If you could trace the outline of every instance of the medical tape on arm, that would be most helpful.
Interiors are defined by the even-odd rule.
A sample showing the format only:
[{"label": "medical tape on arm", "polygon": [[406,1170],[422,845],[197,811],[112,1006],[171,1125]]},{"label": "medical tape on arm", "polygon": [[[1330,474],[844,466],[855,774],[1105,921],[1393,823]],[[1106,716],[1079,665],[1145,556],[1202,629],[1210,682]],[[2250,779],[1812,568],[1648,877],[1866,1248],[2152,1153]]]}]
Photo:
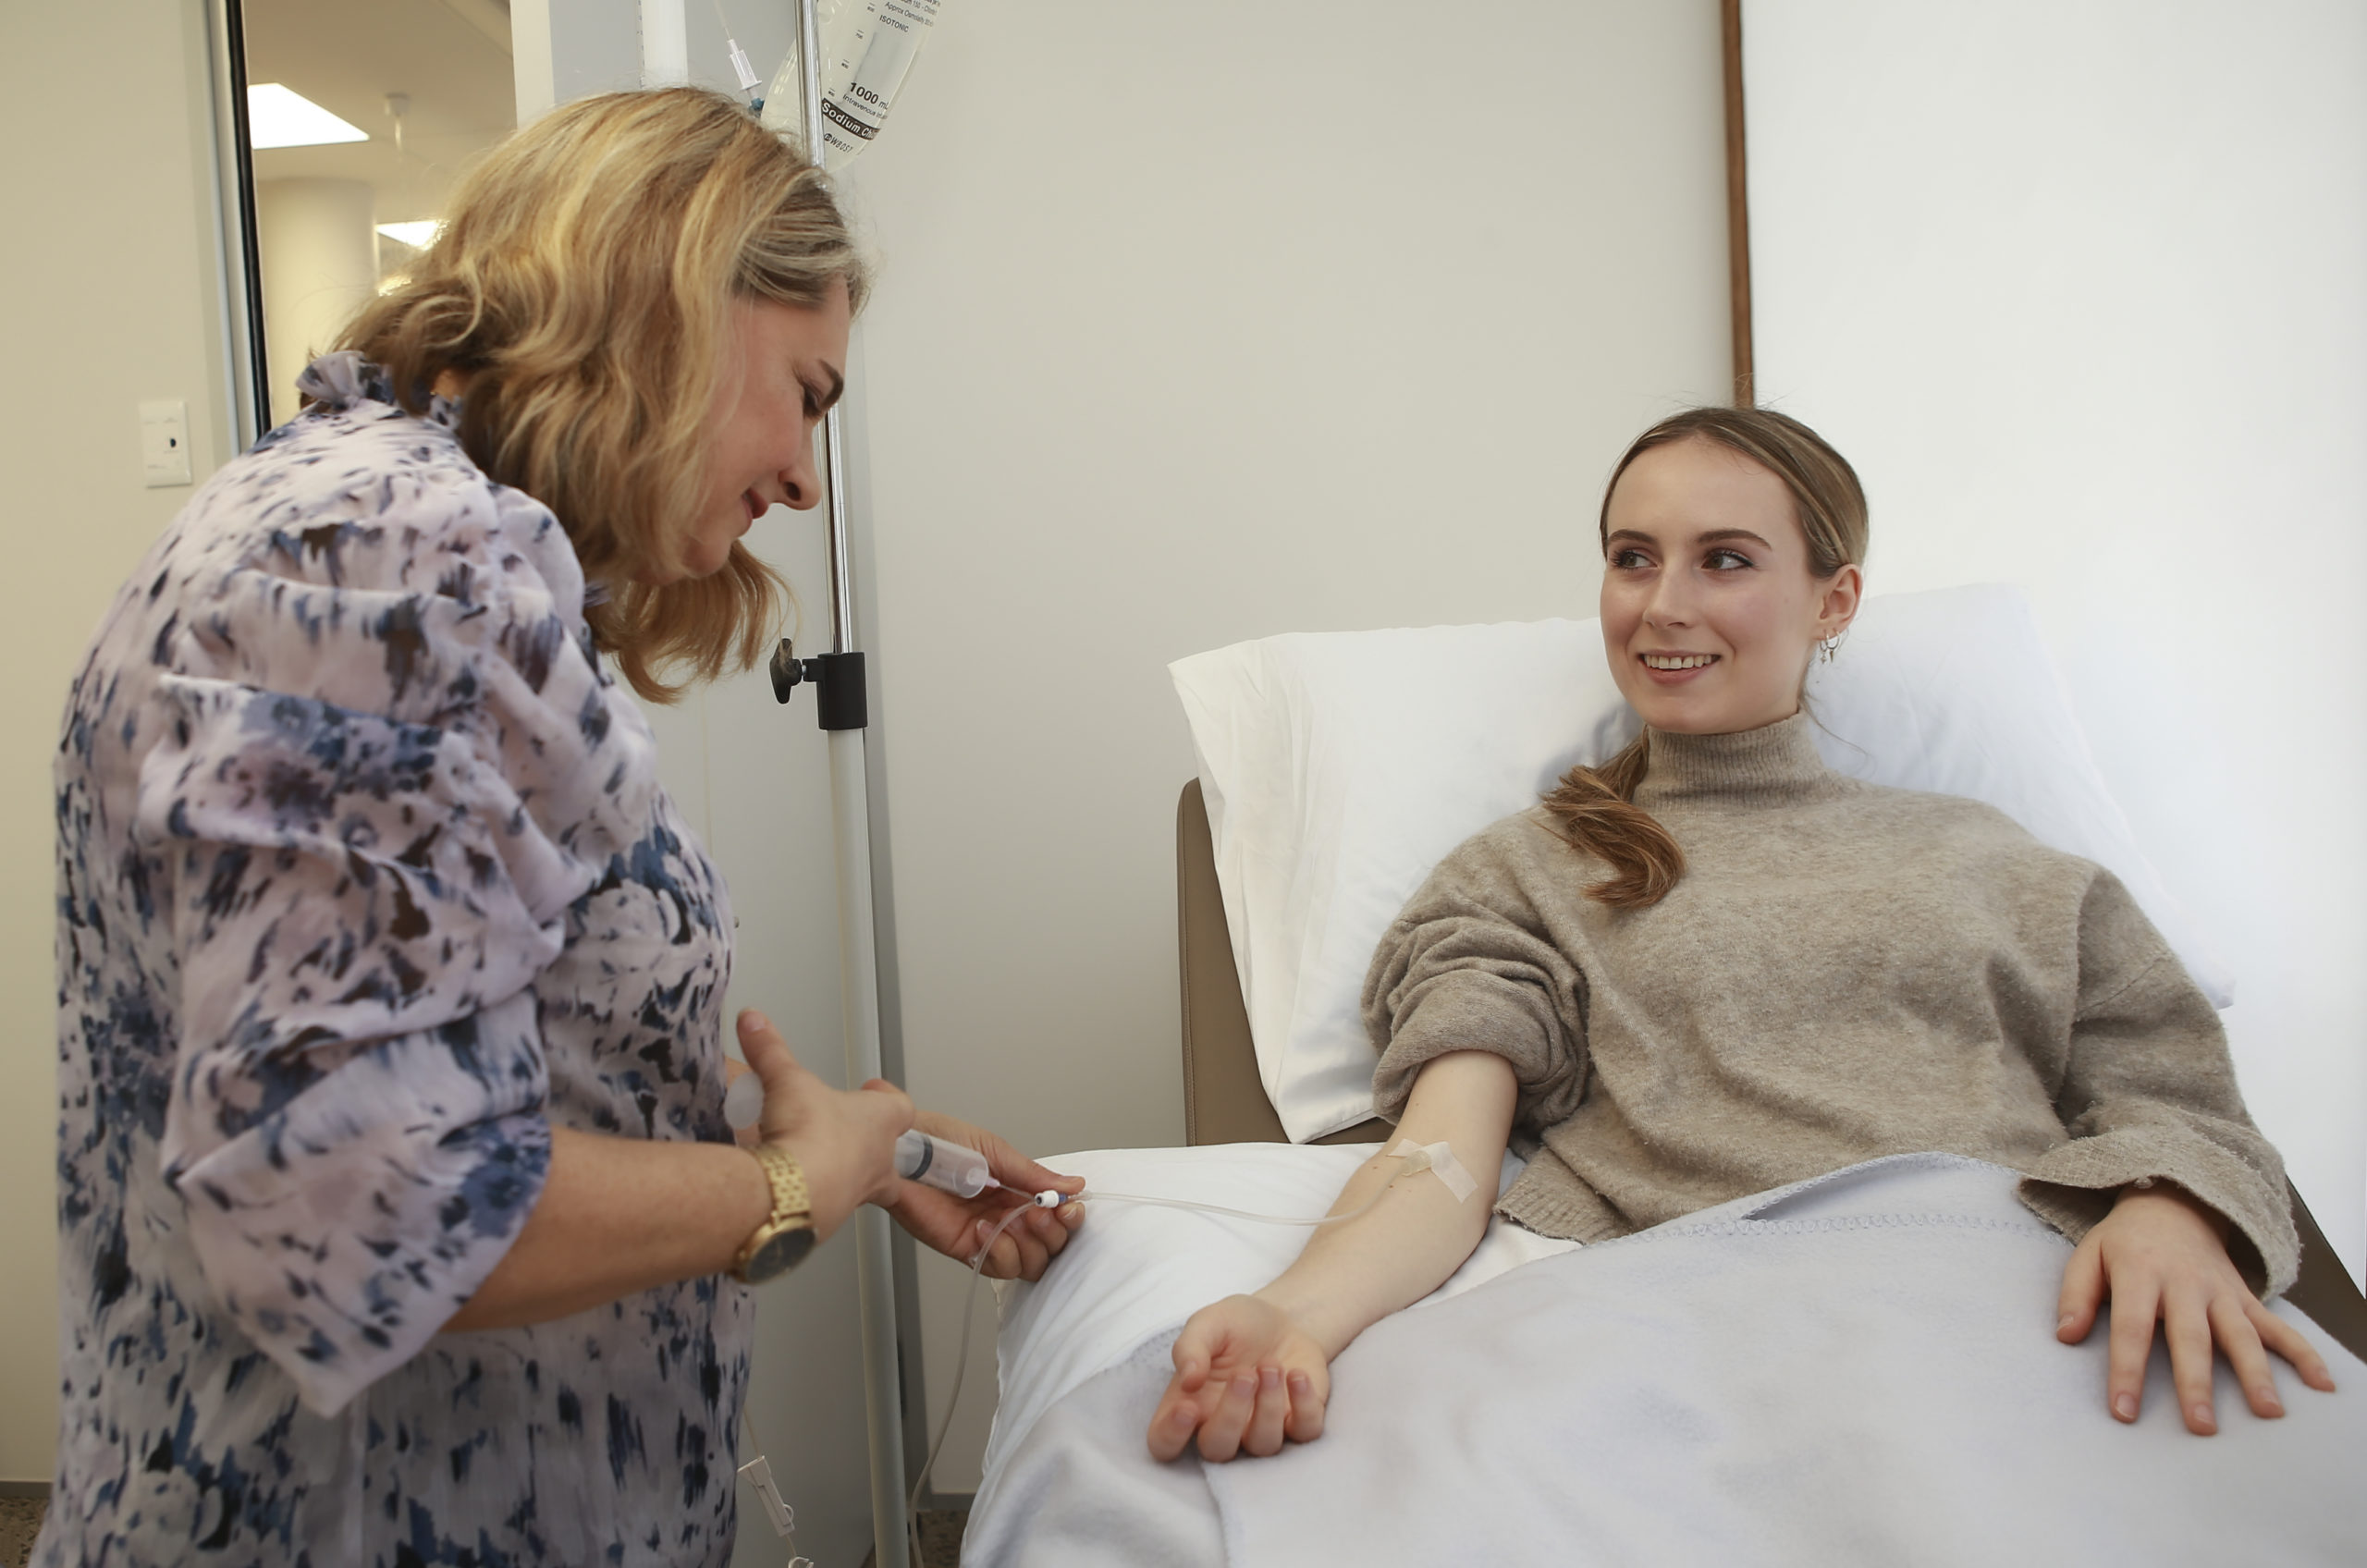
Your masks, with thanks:
[{"label": "medical tape on arm", "polygon": [[1478,1182],[1455,1158],[1448,1143],[1442,1141],[1425,1145],[1415,1145],[1410,1139],[1403,1139],[1388,1152],[1390,1156],[1408,1158],[1409,1164],[1405,1172],[1409,1174],[1427,1169],[1447,1187],[1458,1203],[1466,1200],[1477,1188]]}]

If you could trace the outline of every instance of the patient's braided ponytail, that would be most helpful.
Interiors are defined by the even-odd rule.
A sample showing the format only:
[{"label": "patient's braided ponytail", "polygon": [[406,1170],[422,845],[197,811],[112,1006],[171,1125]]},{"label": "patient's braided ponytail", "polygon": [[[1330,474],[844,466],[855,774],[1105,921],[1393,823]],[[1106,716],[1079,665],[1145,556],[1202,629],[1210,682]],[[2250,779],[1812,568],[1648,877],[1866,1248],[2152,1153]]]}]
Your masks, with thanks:
[{"label": "patient's braided ponytail", "polygon": [[[1607,549],[1609,501],[1620,477],[1639,455],[1655,447],[1688,439],[1709,439],[1766,468],[1785,484],[1808,548],[1810,573],[1822,581],[1846,564],[1863,564],[1870,537],[1868,508],[1860,484],[1848,462],[1809,427],[1788,416],[1765,409],[1705,406],[1665,418],[1640,435],[1621,459],[1605,487],[1599,533]],[[1646,732],[1597,768],[1573,767],[1541,802],[1571,845],[1609,864],[1613,875],[1587,889],[1587,897],[1616,909],[1646,908],[1662,899],[1686,871],[1685,854],[1663,826],[1632,801],[1649,768],[1649,736]]]}]

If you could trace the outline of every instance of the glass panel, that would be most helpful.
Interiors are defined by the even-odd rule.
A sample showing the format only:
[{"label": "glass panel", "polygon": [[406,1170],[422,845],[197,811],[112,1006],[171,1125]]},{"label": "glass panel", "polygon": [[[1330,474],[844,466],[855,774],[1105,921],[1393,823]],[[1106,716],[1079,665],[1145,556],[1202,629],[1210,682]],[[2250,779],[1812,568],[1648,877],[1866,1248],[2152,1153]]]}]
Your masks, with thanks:
[{"label": "glass panel", "polygon": [[362,302],[397,281],[433,233],[450,186],[472,156],[512,129],[515,101],[507,0],[241,0],[254,208],[271,426],[287,420],[297,409],[296,378],[313,355],[326,349]]}]

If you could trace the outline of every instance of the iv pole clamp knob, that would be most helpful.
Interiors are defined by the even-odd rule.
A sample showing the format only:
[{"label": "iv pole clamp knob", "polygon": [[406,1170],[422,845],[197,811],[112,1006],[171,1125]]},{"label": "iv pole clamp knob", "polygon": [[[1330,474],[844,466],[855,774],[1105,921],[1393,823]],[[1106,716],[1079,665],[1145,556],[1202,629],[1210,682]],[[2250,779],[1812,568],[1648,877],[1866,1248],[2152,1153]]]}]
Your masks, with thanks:
[{"label": "iv pole clamp knob", "polygon": [[802,659],[795,655],[791,640],[783,637],[769,663],[768,671],[777,702],[787,704],[799,683],[810,684],[816,688],[819,728],[825,730],[861,729],[867,728],[867,685],[864,655],[860,652],[837,653]]}]

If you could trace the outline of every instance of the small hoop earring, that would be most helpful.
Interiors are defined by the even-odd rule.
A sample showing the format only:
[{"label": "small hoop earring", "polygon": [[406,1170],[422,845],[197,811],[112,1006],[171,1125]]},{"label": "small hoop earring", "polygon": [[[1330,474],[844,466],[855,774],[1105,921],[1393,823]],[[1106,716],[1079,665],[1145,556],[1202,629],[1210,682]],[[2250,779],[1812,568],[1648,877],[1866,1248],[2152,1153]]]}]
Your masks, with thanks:
[{"label": "small hoop earring", "polygon": [[1819,643],[1821,662],[1828,664],[1834,661],[1842,641],[1841,635],[1837,633]]}]

